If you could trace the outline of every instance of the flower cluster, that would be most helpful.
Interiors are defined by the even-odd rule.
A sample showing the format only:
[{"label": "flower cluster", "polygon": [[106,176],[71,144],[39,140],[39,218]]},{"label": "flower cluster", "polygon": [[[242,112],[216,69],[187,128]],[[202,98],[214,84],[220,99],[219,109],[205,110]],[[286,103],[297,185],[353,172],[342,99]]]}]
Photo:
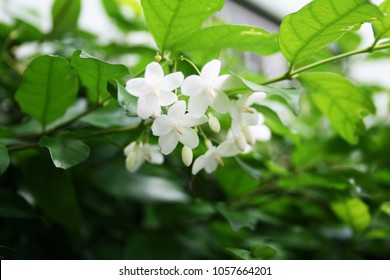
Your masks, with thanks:
[{"label": "flower cluster", "polygon": [[[146,161],[156,164],[163,164],[163,154],[167,155],[174,151],[180,141],[182,145],[182,160],[186,166],[191,166],[193,159],[192,150],[200,146],[199,134],[204,138],[207,152],[194,160],[191,173],[196,174],[203,169],[208,173],[212,173],[219,165],[223,165],[222,157],[231,157],[247,150],[251,146],[255,144],[256,140],[265,141],[269,140],[271,136],[269,128],[265,126],[263,116],[254,109],[251,105],[261,103],[267,95],[261,92],[255,92],[249,95],[243,95],[232,101],[222,89],[229,75],[220,75],[221,65],[220,60],[212,60],[204,66],[198,75],[192,75],[186,78],[181,72],[176,72],[165,75],[163,69],[159,63],[153,62],[147,65],[144,77],[131,79],[126,83],[126,90],[132,95],[138,98],[137,105],[137,115],[142,119],[153,119],[151,130],[154,136],[158,136],[158,146],[138,141],[130,143],[125,149],[126,161],[126,166],[129,171],[134,172]],[[229,114],[231,119],[231,127],[226,139],[215,147],[202,130],[201,125],[208,123],[211,131],[218,134],[221,129],[220,121],[210,112],[212,110],[220,114]],[[180,101],[178,96],[185,96]]]}]

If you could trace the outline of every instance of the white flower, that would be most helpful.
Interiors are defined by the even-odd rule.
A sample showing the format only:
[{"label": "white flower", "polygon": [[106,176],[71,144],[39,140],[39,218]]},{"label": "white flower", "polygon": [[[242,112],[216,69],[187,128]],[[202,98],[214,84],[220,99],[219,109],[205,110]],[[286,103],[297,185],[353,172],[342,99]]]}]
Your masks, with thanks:
[{"label": "white flower", "polygon": [[205,65],[202,69],[200,75],[191,75],[185,79],[181,88],[183,95],[190,96],[188,107],[190,114],[196,117],[202,116],[206,111],[209,106],[219,113],[225,113],[229,111],[230,101],[226,94],[221,89],[222,85],[225,80],[227,75],[219,76],[219,74],[221,67],[221,62],[218,60],[212,60]]},{"label": "white flower", "polygon": [[245,150],[247,144],[253,145],[257,139],[262,141],[266,141],[270,139],[271,134],[269,128],[263,124],[264,122],[264,117],[253,108],[249,106],[254,104],[258,104],[266,98],[266,94],[262,92],[256,92],[248,96],[248,95],[241,96],[237,101],[233,101],[229,112],[232,118],[232,125],[231,130],[234,136],[235,141],[240,150],[243,151]]},{"label": "white flower", "polygon": [[155,164],[162,164],[164,160],[163,156],[160,151],[160,148],[156,145],[145,144],[141,143],[132,142],[127,146],[125,147],[124,152],[126,156],[126,167],[128,171],[133,172],[137,171],[140,167],[145,161]]},{"label": "white flower", "polygon": [[162,67],[157,62],[153,62],[147,65],[144,78],[135,78],[128,81],[126,85],[126,90],[131,94],[139,98],[137,105],[137,113],[140,118],[146,119],[152,116],[158,116],[161,112],[161,106],[167,106],[177,101],[177,95],[171,91],[181,86],[184,79],[183,73],[179,72],[172,73],[165,76]]},{"label": "white flower", "polygon": [[168,109],[168,114],[159,116],[153,123],[152,128],[153,135],[159,136],[159,143],[162,153],[166,155],[173,151],[179,142],[192,149],[196,148],[199,144],[199,139],[197,134],[192,127],[205,123],[207,120],[207,116],[202,116],[198,118],[195,118],[185,113],[186,109],[186,105],[185,101],[178,101]]},{"label": "white flower", "polygon": [[239,153],[239,151],[236,146],[233,139],[228,139],[223,142],[217,147],[213,146],[210,141],[206,141],[206,144],[209,150],[205,154],[198,157],[195,161],[192,168],[192,174],[194,175],[198,173],[201,169],[205,169],[206,173],[211,173],[217,169],[218,164],[223,165],[222,157],[230,157],[235,155]]}]

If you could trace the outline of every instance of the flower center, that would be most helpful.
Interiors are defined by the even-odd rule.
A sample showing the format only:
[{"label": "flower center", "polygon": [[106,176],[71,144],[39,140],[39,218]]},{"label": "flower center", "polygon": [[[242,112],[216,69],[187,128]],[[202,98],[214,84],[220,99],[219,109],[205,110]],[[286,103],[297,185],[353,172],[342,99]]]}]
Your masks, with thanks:
[{"label": "flower center", "polygon": [[183,135],[183,129],[181,124],[179,123],[175,123],[174,128],[174,129],[178,134]]},{"label": "flower center", "polygon": [[214,89],[211,85],[206,85],[204,88],[204,89],[210,96],[214,98],[216,95],[216,93]]},{"label": "flower center", "polygon": [[256,110],[250,107],[248,107],[241,105],[240,107],[240,111],[244,113],[249,113],[253,114],[256,113]]}]

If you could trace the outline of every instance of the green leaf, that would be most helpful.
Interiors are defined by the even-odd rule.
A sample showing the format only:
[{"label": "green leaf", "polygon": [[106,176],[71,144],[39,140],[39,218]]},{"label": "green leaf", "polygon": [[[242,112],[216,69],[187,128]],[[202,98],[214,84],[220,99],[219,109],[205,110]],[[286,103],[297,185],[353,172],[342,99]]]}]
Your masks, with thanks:
[{"label": "green leaf", "polygon": [[27,218],[36,216],[32,207],[19,195],[15,193],[10,192],[0,188],[0,216],[8,218]]},{"label": "green leaf", "polygon": [[10,160],[7,149],[5,146],[5,145],[0,144],[0,176],[5,173],[10,163]]},{"label": "green leaf", "polygon": [[367,0],[345,0],[341,1],[329,0],[315,0],[310,3],[297,12],[289,15],[284,18],[280,27],[279,40],[279,45],[282,52],[289,62],[294,65],[310,56],[327,45],[337,40],[345,33],[359,26],[365,22],[370,22],[383,16],[376,5],[369,4]]},{"label": "green leaf", "polygon": [[211,1],[207,0],[166,0],[162,1],[146,0],[141,0],[141,4],[145,15],[147,25],[157,44],[161,51],[169,50],[175,43],[187,36],[191,33],[199,29],[205,21],[213,14],[223,8],[224,0],[215,0]]},{"label": "green leaf", "polygon": [[256,245],[251,249],[251,253],[255,258],[263,260],[267,260],[272,258],[276,256],[277,255],[277,251],[271,247],[266,245]]},{"label": "green leaf", "polygon": [[137,116],[137,106],[138,98],[132,95],[118,82],[117,83],[117,99],[118,103],[121,107],[125,109],[126,113],[130,116]]},{"label": "green leaf", "polygon": [[67,229],[74,232],[78,232],[80,227],[79,212],[75,194],[70,176],[66,171],[54,167],[49,158],[35,155],[24,160],[21,165],[25,182],[37,203],[41,208],[48,219],[57,223],[63,226]]},{"label": "green leaf", "polygon": [[257,260],[251,253],[249,250],[239,248],[227,247],[225,248],[224,248],[230,255],[236,259],[241,260]]},{"label": "green leaf", "polygon": [[390,38],[390,0],[384,0],[379,7],[381,11],[386,15],[379,20],[374,22],[373,27],[376,41],[377,40],[379,40],[383,38]]},{"label": "green leaf", "polygon": [[368,206],[361,200],[357,198],[343,198],[331,203],[331,208],[336,215],[345,223],[350,226],[353,230],[358,232],[366,229],[369,225],[371,221],[371,217]]},{"label": "green leaf", "polygon": [[77,24],[80,13],[81,7],[81,0],[55,0],[52,9],[52,29],[51,34],[55,36],[61,35],[73,31],[77,28]]},{"label": "green leaf", "polygon": [[390,216],[390,201],[385,201],[387,202],[383,202],[380,207],[380,210],[384,213]]},{"label": "green leaf", "polygon": [[92,102],[99,102],[103,100],[110,95],[107,90],[107,83],[111,80],[123,80],[129,74],[128,70],[124,65],[114,64],[110,64],[93,57],[83,51],[78,50],[73,53],[71,61],[71,65],[76,69],[80,78],[82,85],[86,87],[90,92],[90,98]]},{"label": "green leaf", "polygon": [[78,88],[78,81],[74,72],[71,68],[67,60],[61,57],[45,55],[36,58],[29,64],[23,75],[24,79],[16,94],[16,99],[24,112],[34,117],[45,127],[50,122],[55,120],[63,115],[69,107],[73,105],[76,101],[76,97]]},{"label": "green leaf", "polygon": [[231,48],[236,50],[253,52],[262,55],[271,55],[279,50],[275,34],[271,34],[263,29],[249,26],[233,25],[220,25],[201,29],[193,33],[188,37],[186,37],[175,44],[174,49],[180,51],[195,51],[210,52],[210,50],[219,50],[225,48]]},{"label": "green leaf", "polygon": [[276,99],[283,102],[287,104],[294,113],[294,114],[298,115],[300,110],[300,101],[301,91],[297,89],[293,88],[294,89],[288,89],[274,88],[262,85],[257,84],[247,80],[241,77],[237,76],[239,78],[240,78],[245,85],[247,87],[253,91],[257,91],[266,93],[267,94],[267,98]]},{"label": "green leaf", "polygon": [[344,190],[349,188],[349,184],[346,181],[333,178],[326,177],[314,174],[308,173],[302,173],[295,175],[282,178],[277,182],[278,187],[288,189],[312,188],[320,188],[329,189]]},{"label": "green leaf", "polygon": [[258,211],[254,209],[240,210],[240,211],[228,208],[223,204],[221,203],[216,206],[217,211],[227,220],[229,224],[233,231],[238,231],[243,228],[248,228],[252,230],[254,230],[256,225],[258,221],[261,217],[261,215]]},{"label": "green leaf", "polygon": [[342,138],[351,144],[358,144],[358,136],[364,128],[364,124],[361,118],[368,114],[375,112],[375,108],[370,98],[362,92],[349,81],[343,77],[332,73],[310,73],[300,75],[299,79],[303,85],[309,92],[315,104],[323,114],[327,116],[335,129]]},{"label": "green leaf", "polygon": [[90,151],[89,146],[85,144],[85,143],[78,139],[73,139],[63,135],[61,135],[54,138],[52,137],[44,136],[40,139],[39,143],[41,147],[46,147],[50,152],[51,157],[54,164],[57,168],[67,169],[84,161],[89,157]]}]

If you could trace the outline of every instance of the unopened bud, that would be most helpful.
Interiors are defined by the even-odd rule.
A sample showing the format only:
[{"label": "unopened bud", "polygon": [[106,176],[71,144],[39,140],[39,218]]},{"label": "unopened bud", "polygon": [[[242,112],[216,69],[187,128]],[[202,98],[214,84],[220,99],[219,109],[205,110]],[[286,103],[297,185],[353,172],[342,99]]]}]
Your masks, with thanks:
[{"label": "unopened bud", "polygon": [[211,114],[209,114],[209,116],[208,123],[211,130],[215,133],[219,133],[221,128],[221,126],[218,119],[214,116]]},{"label": "unopened bud", "polygon": [[247,144],[245,137],[243,134],[238,135],[240,136],[235,137],[235,143],[239,150],[243,152],[246,148],[246,144]]},{"label": "unopened bud", "polygon": [[253,145],[255,144],[255,140],[252,132],[250,131],[249,127],[246,126],[242,128],[242,131],[246,140],[246,141],[249,145]]},{"label": "unopened bud", "polygon": [[182,159],[183,162],[186,167],[190,166],[193,160],[193,154],[192,149],[187,146],[183,146],[181,153]]},{"label": "unopened bud", "polygon": [[206,147],[209,149],[211,149],[213,147],[212,142],[208,139],[206,139],[205,142]]},{"label": "unopened bud", "polygon": [[126,157],[126,169],[130,172],[135,172],[137,169],[136,164],[137,156],[137,152],[138,151],[134,150]]},{"label": "unopened bud", "polygon": [[162,56],[158,54],[154,57],[154,58],[156,62],[161,62],[162,60]]}]

